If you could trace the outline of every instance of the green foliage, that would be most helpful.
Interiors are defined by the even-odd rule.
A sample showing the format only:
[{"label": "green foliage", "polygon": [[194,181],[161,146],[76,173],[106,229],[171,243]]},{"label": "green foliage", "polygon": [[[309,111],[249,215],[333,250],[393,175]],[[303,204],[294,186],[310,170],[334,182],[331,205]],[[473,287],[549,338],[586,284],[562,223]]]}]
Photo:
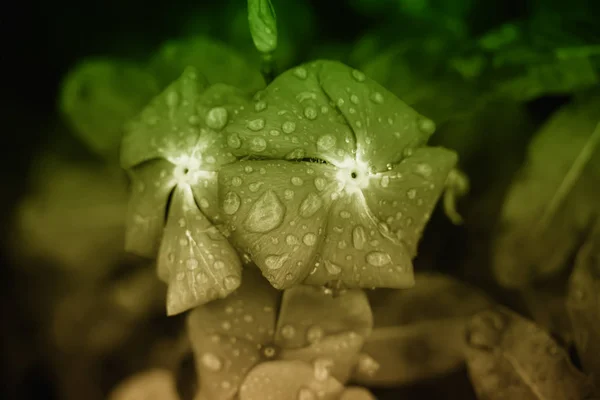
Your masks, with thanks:
[{"label": "green foliage", "polygon": [[262,53],[271,53],[275,51],[277,47],[277,22],[275,12],[270,0],[248,0],[248,19],[250,31],[255,47]]}]

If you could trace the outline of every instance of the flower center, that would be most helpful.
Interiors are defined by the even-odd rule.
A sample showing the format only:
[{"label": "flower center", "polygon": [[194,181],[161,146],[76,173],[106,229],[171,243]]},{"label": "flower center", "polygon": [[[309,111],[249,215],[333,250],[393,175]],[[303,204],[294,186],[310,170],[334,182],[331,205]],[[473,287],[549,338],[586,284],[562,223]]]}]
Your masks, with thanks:
[{"label": "flower center", "polygon": [[176,165],[177,165],[174,171],[174,177],[177,183],[180,184],[194,185],[198,183],[201,179],[210,177],[215,173],[201,169],[201,160],[194,158],[189,157],[185,159],[177,160]]},{"label": "flower center", "polygon": [[338,170],[336,178],[340,184],[342,190],[348,193],[354,193],[368,187],[371,176],[368,165],[366,162],[351,158],[346,158],[344,162],[338,165]]}]

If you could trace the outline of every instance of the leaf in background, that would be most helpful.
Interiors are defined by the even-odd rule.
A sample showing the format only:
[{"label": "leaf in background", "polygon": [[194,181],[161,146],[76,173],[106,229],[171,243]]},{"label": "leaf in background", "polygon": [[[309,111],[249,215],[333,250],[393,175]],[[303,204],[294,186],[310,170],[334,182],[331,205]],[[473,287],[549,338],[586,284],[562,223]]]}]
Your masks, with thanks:
[{"label": "leaf in background", "polygon": [[250,31],[255,47],[262,53],[271,53],[275,51],[277,47],[277,23],[276,14],[270,0],[248,0],[248,19]]},{"label": "leaf in background", "polygon": [[107,59],[90,59],[77,65],[67,76],[63,81],[60,97],[60,104],[61,110],[76,134],[95,152],[112,161],[117,161],[119,149],[123,131],[123,125],[131,118],[136,115],[151,98],[158,93],[158,85],[153,76],[143,69],[132,63]]},{"label": "leaf in background", "polygon": [[585,371],[592,374],[598,387],[600,387],[600,267],[600,223],[596,223],[595,229],[590,234],[586,242],[578,254],[574,270],[569,283],[569,294],[567,302],[568,311],[573,325],[575,344],[582,364]]},{"label": "leaf in background", "polygon": [[566,352],[556,344],[551,336],[531,322],[504,308],[498,307],[481,312],[472,318],[467,327],[467,340],[468,344],[466,354],[470,377],[480,400],[514,399],[525,400],[578,400],[590,398],[594,390],[591,380],[572,365]]},{"label": "leaf in background", "polygon": [[209,84],[221,83],[235,87],[248,94],[264,88],[265,82],[260,72],[259,65],[252,63],[241,54],[224,43],[205,37],[199,36],[182,39],[167,41],[153,57],[150,62],[150,70],[154,72],[162,89],[181,76],[186,67],[194,67],[199,73],[205,77]]},{"label": "leaf in background", "polygon": [[354,379],[359,383],[374,386],[405,385],[436,377],[459,369],[464,363],[464,346],[465,326],[469,317],[491,305],[483,294],[456,280],[439,274],[421,273],[416,275],[416,286],[409,290],[379,290],[369,293],[374,319],[374,328],[363,349],[363,355],[354,374]]},{"label": "leaf in background", "polygon": [[563,108],[550,119],[531,142],[526,163],[510,189],[503,207],[501,221],[501,231],[496,235],[493,252],[493,270],[498,282],[505,287],[522,287],[537,279],[555,275],[563,269],[593,217],[600,213],[600,113],[600,95],[594,94],[579,99]]}]

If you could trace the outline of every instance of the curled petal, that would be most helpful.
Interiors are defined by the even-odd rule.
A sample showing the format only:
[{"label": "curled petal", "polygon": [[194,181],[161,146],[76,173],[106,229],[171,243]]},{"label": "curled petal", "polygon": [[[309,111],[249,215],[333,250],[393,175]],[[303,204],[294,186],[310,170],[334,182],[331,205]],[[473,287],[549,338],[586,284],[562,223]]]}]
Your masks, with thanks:
[{"label": "curled petal", "polygon": [[308,274],[316,256],[326,220],[329,198],[326,194],[332,180],[325,177],[332,166],[322,164],[281,161],[242,161],[222,168],[219,174],[219,196],[223,215],[230,227],[233,241],[245,252],[249,254],[273,286],[280,289],[287,288],[302,281]]},{"label": "curled petal", "polygon": [[173,177],[174,165],[164,160],[153,160],[130,170],[130,175],[132,182],[131,193],[128,207],[126,229],[125,246],[126,250],[143,256],[154,257],[158,251],[164,227],[167,204],[171,193],[176,183]]},{"label": "curled petal", "polygon": [[274,361],[261,364],[252,369],[242,384],[239,394],[239,400],[268,400],[291,399],[312,399],[337,400],[343,391],[343,386],[334,378],[326,374],[322,374],[318,366],[314,367],[302,361]]},{"label": "curled petal", "polygon": [[225,298],[241,284],[241,262],[236,252],[221,232],[216,229],[197,207],[190,186],[178,185],[174,192],[165,231],[165,236],[161,244],[157,267],[160,276],[168,277],[169,285],[167,296],[167,311],[170,316],[218,298]]},{"label": "curled petal", "polygon": [[297,348],[304,347],[319,341],[323,337],[346,332],[353,332],[364,338],[370,334],[372,326],[372,316],[368,301],[364,292],[360,290],[346,290],[335,296],[319,287],[307,286],[297,286],[284,292],[280,310],[275,338],[275,343],[286,348]]}]

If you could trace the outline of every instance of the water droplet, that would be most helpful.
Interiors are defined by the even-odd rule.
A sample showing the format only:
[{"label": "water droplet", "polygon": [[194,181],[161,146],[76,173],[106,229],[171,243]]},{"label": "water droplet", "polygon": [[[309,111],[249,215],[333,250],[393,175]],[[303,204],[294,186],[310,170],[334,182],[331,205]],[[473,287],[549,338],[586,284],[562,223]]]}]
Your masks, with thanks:
[{"label": "water droplet", "polygon": [[264,183],[265,182],[252,182],[248,187],[250,191],[254,193],[257,192]]},{"label": "water droplet", "polygon": [[266,233],[276,228],[282,223],[285,212],[285,207],[277,196],[272,190],[268,190],[253,204],[245,221],[244,222],[244,226],[248,231],[258,233]]},{"label": "water droplet", "polygon": [[357,95],[353,94],[350,96],[350,100],[353,104],[358,105],[359,103],[359,99]]},{"label": "water droplet", "polygon": [[231,291],[235,289],[240,285],[241,281],[239,277],[234,275],[230,275],[226,277],[225,277],[223,281],[224,286],[226,290]]},{"label": "water droplet", "polygon": [[386,175],[382,177],[380,183],[381,187],[386,188],[388,187],[390,182],[390,177]]},{"label": "water droplet", "polygon": [[306,338],[309,343],[317,343],[321,341],[324,336],[324,330],[318,325],[314,325],[310,327],[309,327],[306,334]]},{"label": "water droplet", "polygon": [[[341,273],[342,269],[340,266],[329,261],[325,261],[324,263],[326,269],[329,274],[333,275],[337,275]],[[344,241],[344,245],[341,247],[343,248],[347,247],[345,246],[345,242]],[[343,242],[340,242],[337,247],[340,247],[339,245]]]},{"label": "water droplet", "polygon": [[319,381],[324,381],[328,379],[330,375],[330,370],[333,365],[333,360],[326,358],[317,358],[313,364],[313,370],[315,379]]},{"label": "water droplet", "polygon": [[266,359],[271,359],[275,357],[277,353],[277,349],[275,347],[271,346],[268,346],[264,347],[262,352]]},{"label": "water droplet", "polygon": [[299,211],[300,215],[304,218],[309,218],[313,216],[322,206],[323,202],[319,196],[314,193],[309,193],[305,199],[301,203]]},{"label": "water droplet", "polygon": [[294,75],[300,79],[304,79],[303,80],[307,78],[307,71],[305,68],[301,67],[297,67],[294,71]]},{"label": "water droplet", "polygon": [[228,117],[228,113],[226,109],[222,107],[215,107],[208,111],[205,121],[207,126],[212,129],[217,130],[221,130],[227,123]]},{"label": "water droplet", "polygon": [[407,191],[407,197],[412,200],[416,198],[416,189],[412,188]]},{"label": "water droplet", "polygon": [[223,261],[219,260],[218,260],[214,262],[214,267],[217,269],[223,269],[225,267],[225,263]]},{"label": "water droplet", "polygon": [[303,237],[303,243],[308,246],[314,246],[317,240],[317,236],[313,233],[306,233]]},{"label": "water droplet", "polygon": [[219,357],[212,353],[208,352],[202,355],[201,360],[202,363],[205,367],[214,372],[220,371],[222,367],[222,362]]},{"label": "water droplet", "polygon": [[237,177],[233,177],[231,181],[231,185],[235,187],[238,187],[242,185],[243,181],[239,176],[235,176]]},{"label": "water droplet", "polygon": [[297,245],[299,242],[297,237],[291,234],[286,236],[286,243],[290,246]]},{"label": "water droplet", "polygon": [[253,137],[250,143],[250,150],[253,151],[257,152],[261,152],[265,150],[267,146],[267,143],[265,139],[261,137]]},{"label": "water droplet", "polygon": [[299,177],[292,177],[290,181],[295,186],[302,186],[303,184],[303,180]]},{"label": "water droplet", "polygon": [[359,82],[364,82],[366,78],[365,74],[364,73],[356,69],[352,71],[352,75],[355,80]]},{"label": "water droplet", "polygon": [[296,334],[296,330],[293,325],[287,324],[281,328],[281,333],[282,337],[289,340],[294,338]]},{"label": "water droplet", "polygon": [[264,128],[265,124],[265,120],[263,118],[259,118],[248,122],[248,123],[247,127],[253,131],[258,131]]},{"label": "water droplet", "polygon": [[285,191],[284,189],[284,198],[287,200],[292,200],[294,197],[294,191],[290,189],[286,189]]},{"label": "water droplet", "polygon": [[336,139],[334,136],[330,135],[324,135],[319,138],[317,142],[317,148],[321,151],[325,151],[329,150],[334,147],[336,143]]},{"label": "water droplet", "polygon": [[210,204],[206,198],[200,198],[199,201],[199,206],[202,208],[208,208]]},{"label": "water droplet", "polygon": [[379,104],[383,104],[384,100],[383,95],[379,92],[373,92],[370,97],[371,100],[375,103]]},{"label": "water droplet", "polygon": [[317,112],[315,108],[311,107],[306,107],[304,111],[304,114],[307,119],[311,120],[315,120],[317,117]]},{"label": "water droplet", "polygon": [[280,269],[288,258],[288,255],[270,255],[265,258],[265,264],[269,270],[276,270]]},{"label": "water droplet", "polygon": [[372,252],[371,252],[366,255],[366,259],[367,263],[373,266],[379,267],[384,266],[390,263],[391,263],[391,258],[389,254],[383,252],[376,251]]},{"label": "water droplet", "polygon": [[314,179],[314,182],[315,188],[319,191],[325,190],[324,189],[326,185],[326,181],[325,179],[321,177],[318,177]]},{"label": "water droplet", "polygon": [[197,268],[198,266],[198,262],[196,259],[192,258],[191,258],[186,261],[186,266],[188,270],[193,270]]},{"label": "water droplet", "polygon": [[274,137],[281,135],[279,134],[281,133],[277,130],[275,129],[271,129],[273,130],[270,130],[269,134]]},{"label": "water droplet", "polygon": [[341,218],[345,219],[349,219],[351,217],[351,213],[350,212],[346,210],[341,210],[339,214]]},{"label": "water droplet", "polygon": [[367,240],[365,231],[363,227],[359,225],[360,226],[357,226],[353,229],[352,234],[353,246],[358,250],[362,250]]},{"label": "water droplet", "polygon": [[238,210],[241,204],[241,200],[240,198],[236,193],[232,192],[228,192],[225,196],[223,203],[223,210],[225,214],[231,215],[235,214]]},{"label": "water droplet", "polygon": [[180,97],[178,93],[174,91],[170,91],[167,95],[166,102],[168,107],[171,108],[175,108],[179,103]]},{"label": "water droplet", "polygon": [[374,376],[380,368],[380,364],[374,359],[369,355],[364,353],[359,355],[358,366],[358,370],[362,373],[368,376]]},{"label": "water droplet", "polygon": [[428,164],[424,163],[420,163],[416,165],[416,172],[425,178],[430,178],[432,174],[432,167]]},{"label": "water droplet", "polygon": [[295,122],[291,121],[287,121],[282,124],[282,129],[284,133],[289,134],[295,131],[296,127],[296,126]]},{"label": "water droplet", "polygon": [[267,104],[266,102],[261,100],[256,102],[254,107],[256,112],[260,112],[266,109],[267,108]]},{"label": "water droplet", "polygon": [[227,138],[227,143],[229,147],[236,149],[241,147],[241,140],[238,134],[234,133],[232,134],[230,134]]}]

